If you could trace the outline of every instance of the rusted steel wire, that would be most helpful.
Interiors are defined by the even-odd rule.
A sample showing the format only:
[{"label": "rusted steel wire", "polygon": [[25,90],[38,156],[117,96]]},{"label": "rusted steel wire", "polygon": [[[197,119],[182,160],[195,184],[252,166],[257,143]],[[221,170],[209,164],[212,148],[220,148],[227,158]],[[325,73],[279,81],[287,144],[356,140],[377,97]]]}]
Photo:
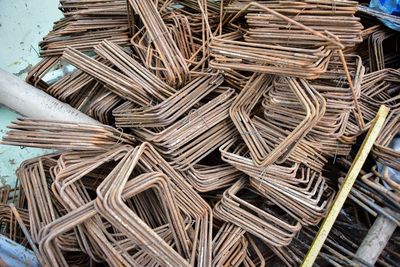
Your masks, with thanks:
[{"label": "rusted steel wire", "polygon": [[[135,133],[140,140],[150,142],[156,147],[159,152],[167,158],[172,166],[179,170],[186,170],[197,163],[211,152],[216,149],[235,134],[234,130],[230,122],[226,121],[228,117],[228,110],[235,97],[235,93],[233,89],[229,88],[217,88],[224,81],[220,75],[212,75],[204,78],[199,78],[189,85],[187,89],[183,90],[182,94],[178,93],[155,107],[147,109],[149,116],[139,116],[146,112],[139,109],[121,109],[117,114],[117,125],[119,125],[119,117],[118,113],[122,114],[121,118],[128,122],[132,118],[134,124],[136,119],[140,121],[135,128]],[[200,99],[204,97],[214,89],[215,90],[213,99],[201,105],[195,106],[192,98],[181,98],[194,89],[193,96],[200,94]],[[155,115],[156,112],[163,116],[170,114],[174,117],[163,120]],[[175,107],[172,103],[176,103],[177,107],[182,106],[183,108],[176,112],[171,112]],[[195,90],[199,81],[203,81],[199,88],[207,91]],[[153,116],[151,115],[150,111],[154,111]],[[128,114],[127,120],[123,117]],[[150,125],[156,127],[145,127]],[[156,126],[167,126],[162,128]],[[203,87],[208,85],[208,89]],[[141,122],[143,122],[143,127],[141,127]],[[123,124],[119,126],[127,126]]]},{"label": "rusted steel wire", "polygon": [[69,150],[91,150],[108,149],[120,143],[126,143],[131,144],[135,141],[134,137],[121,131],[109,126],[103,125],[102,126],[85,124],[78,124],[66,122],[51,121],[47,121],[35,119],[20,118],[8,127],[13,130],[8,132],[1,142],[4,144],[24,146]]},{"label": "rusted steel wire", "polygon": [[[295,2],[284,1],[278,2],[266,2],[236,1],[227,7],[227,9],[238,13],[230,20],[231,24],[237,18],[245,14],[247,30],[240,26],[235,26],[238,30],[215,37],[211,45],[212,53],[215,58],[211,65],[217,68],[226,69],[247,70],[314,79],[326,71],[327,64],[332,53],[332,47],[343,49],[345,45],[351,46],[362,41],[361,34],[362,26],[354,15],[356,8],[356,2],[338,3],[338,10],[342,7],[348,12],[343,14],[345,20],[328,5],[324,6],[325,3],[319,2],[317,7],[311,3]],[[321,12],[325,26],[322,22],[318,12]],[[346,27],[338,25],[342,23],[349,23]],[[349,29],[348,36],[343,29]],[[331,13],[332,17],[328,17],[327,13]],[[245,30],[245,34],[240,33]]]},{"label": "rusted steel wire", "polygon": [[[371,160],[352,190],[348,201],[316,262],[316,266],[356,266],[357,262],[369,266],[355,256],[356,248],[376,215],[383,214],[399,225],[399,219],[387,210],[399,211],[399,183],[389,174],[389,168],[399,170],[399,152],[391,146],[399,134],[399,105],[398,34],[376,25],[372,19],[357,15],[358,3],[354,1],[306,0],[261,1],[241,0],[156,0],[60,0],[60,9],[64,16],[40,44],[42,60],[28,73],[27,82],[103,123],[99,126],[23,118],[11,124],[1,143],[13,145],[54,149],[58,152],[24,161],[17,171],[18,182],[14,189],[7,186],[0,188],[0,233],[36,251],[43,265],[50,266],[212,266],[296,266],[300,264],[332,202],[349,165],[347,161],[357,148],[358,140],[368,129],[380,105],[390,106],[391,112],[371,153]],[[387,267],[398,262],[398,235],[397,232],[377,263]]]},{"label": "rusted steel wire", "polygon": [[108,86],[110,90],[124,99],[129,100],[140,105],[147,105],[151,103],[151,101],[147,95],[145,89],[134,80],[127,77],[109,67],[94,60],[80,52],[76,50],[71,48],[67,48],[63,54],[63,58],[78,68],[99,80]]},{"label": "rusted steel wire", "polygon": [[249,203],[237,196],[240,191],[245,190],[258,194],[253,188],[246,186],[246,178],[242,178],[224,192],[224,194],[221,200],[214,208],[214,212],[216,216],[239,226],[248,232],[267,243],[277,247],[288,245],[297,232],[301,229],[301,224],[289,216],[279,216],[279,213],[275,213],[272,208],[266,207],[262,207],[267,210],[262,210],[262,209]]},{"label": "rusted steel wire", "polygon": [[[53,229],[58,223],[66,220],[82,207],[90,206],[92,211],[86,210],[84,214],[80,213],[79,220],[75,220],[73,226],[79,227],[75,233],[68,230],[55,241],[64,251],[80,251],[91,256],[96,261],[106,260],[110,265],[131,264],[137,260],[145,260],[138,256],[144,253],[153,260],[175,266],[189,265],[196,262],[201,266],[209,266],[211,245],[209,236],[212,219],[211,211],[207,205],[180,175],[167,164],[149,144],[145,143],[139,147],[119,146],[108,152],[100,151],[66,152],[57,155],[38,158],[25,163],[18,173],[25,189],[29,192],[28,199],[29,210],[38,212],[36,216],[31,213],[31,233],[35,233],[32,238],[40,245],[40,251],[45,262],[55,266],[64,265],[72,259],[64,255],[59,250],[47,245],[44,252],[42,243],[49,244],[47,233],[48,229]],[[100,206],[100,200],[104,198],[102,192],[111,185],[116,187],[119,178],[130,176],[130,171],[126,172],[126,167],[137,174],[137,179],[130,179],[124,199],[130,199],[127,203],[132,218],[129,228],[126,223],[120,224],[116,212],[119,208],[108,210],[106,201]],[[130,260],[126,258],[129,254],[119,247],[124,244],[114,243],[122,238],[126,233],[126,245],[139,251]],[[115,239],[108,239],[111,230],[98,220],[99,216],[113,225]],[[165,225],[176,226],[165,236]],[[131,231],[147,224],[150,226],[141,230]],[[132,233],[142,233],[146,235],[133,237]],[[99,199],[89,197],[93,191]],[[104,242],[109,242],[110,246],[102,247]],[[160,198],[164,199],[160,205],[156,204]],[[163,247],[166,258],[160,254]],[[154,212],[149,211],[150,205],[154,208]],[[42,228],[33,230],[32,225]],[[153,227],[156,232],[152,233],[149,227]],[[138,168],[133,169],[134,161]],[[59,251],[56,257],[50,256]],[[117,251],[111,246],[118,246]],[[134,188],[138,190],[135,197]],[[40,221],[32,221],[36,217]],[[146,194],[140,193],[146,189]],[[41,195],[36,200],[35,195]],[[167,211],[161,215],[161,210]],[[118,164],[113,163],[117,160]]]},{"label": "rusted steel wire", "polygon": [[[19,180],[17,180],[17,183],[13,189],[8,185],[2,187],[0,191],[1,196],[0,211],[0,233],[10,239],[19,243],[24,246],[29,246],[28,240],[21,227],[21,221],[28,230],[30,227],[30,221],[28,209],[27,210],[25,195],[22,188]],[[19,216],[20,221],[17,221],[16,214],[15,209]],[[14,213],[11,208],[10,204],[14,204]]]},{"label": "rusted steel wire", "polygon": [[129,43],[129,37],[128,16],[126,2],[122,0],[112,1],[85,1],[61,0],[59,8],[63,13],[65,17],[56,22],[53,27],[53,30],[48,33],[39,44],[40,48],[40,54],[43,56],[57,56],[61,55],[66,47],[70,47],[82,51],[88,51],[93,50],[93,47],[106,39],[121,45]]},{"label": "rusted steel wire", "polygon": [[325,71],[331,55],[332,51],[325,48],[309,49],[304,48],[300,49],[296,48],[279,46],[247,43],[242,41],[243,36],[239,29],[235,32],[227,33],[213,38],[213,41],[210,47],[213,58],[210,64],[213,68],[230,71],[229,70],[260,72],[279,75],[283,75],[314,79]]},{"label": "rusted steel wire", "polygon": [[[28,246],[28,242],[19,225],[10,207],[5,204],[0,204],[0,224],[1,234],[14,241],[15,241],[24,246]],[[29,230],[30,227],[30,222],[28,210],[20,208],[18,208],[19,214],[22,220]]]},{"label": "rusted steel wire", "polygon": [[[370,72],[377,71],[390,67],[391,62],[398,60],[398,55],[394,52],[399,49],[398,42],[399,40],[397,35],[393,31],[386,29],[379,29],[371,34],[368,39],[369,58],[369,62]],[[395,53],[384,53],[384,47],[386,48],[387,44],[388,45],[392,46],[391,50]]]},{"label": "rusted steel wire", "polygon": [[10,185],[7,185],[0,187],[0,204],[7,204],[7,202],[8,202],[11,189]]},{"label": "rusted steel wire", "polygon": [[326,185],[325,178],[321,174],[316,172],[297,163],[286,162],[285,165],[270,165],[264,168],[259,168],[254,165],[250,159],[246,157],[246,151],[243,146],[238,143],[231,142],[221,147],[222,159],[231,164],[243,172],[250,176],[250,184],[259,191],[261,195],[273,202],[303,224],[316,224],[324,215],[332,200],[335,192]]},{"label": "rusted steel wire", "polygon": [[34,251],[35,255],[39,261],[39,262],[43,263],[41,259],[41,258],[40,254],[36,245],[32,239],[26,226],[23,220],[23,218],[19,212],[16,208],[13,203],[9,203],[11,204],[9,206],[18,223],[28,242],[33,251]]},{"label": "rusted steel wire", "polygon": [[284,182],[280,183],[267,178],[259,180],[253,179],[250,180],[250,184],[255,187],[268,199],[269,199],[303,224],[308,224],[315,225],[323,218],[334,197],[334,191],[326,185],[325,177],[324,177],[319,173],[314,172],[309,169],[300,168],[298,175],[300,179],[309,180],[307,183],[300,183],[296,185],[292,185]]},{"label": "rusted steel wire", "polygon": [[213,254],[213,259],[212,266],[223,266],[229,264],[235,266],[244,261],[246,254],[248,250],[249,243],[245,236],[245,230],[233,224],[228,223],[224,223],[217,232],[216,236],[213,241],[213,245],[214,249]]},{"label": "rusted steel wire", "polygon": [[[360,181],[356,181],[356,183],[352,189],[350,198],[358,205],[373,216],[380,214],[384,215],[398,225],[400,225],[400,217],[397,212],[400,212],[400,206],[398,202],[400,195],[399,187],[395,181],[390,180],[388,173],[384,171],[381,173],[378,172],[376,166],[373,166],[370,172],[365,172],[363,169],[360,175]],[[343,172],[349,167],[351,163],[344,159],[340,159],[339,162],[343,168]],[[339,178],[340,185],[343,181],[343,177]],[[393,213],[386,211],[391,209]]]},{"label": "rusted steel wire", "polygon": [[[305,153],[303,152],[305,147],[309,146],[306,141],[302,143],[302,140],[316,125],[321,119],[324,114],[326,103],[322,96],[304,80],[288,79],[283,81],[282,86],[274,86],[278,83],[272,83],[272,78],[264,75],[255,75],[242,90],[238,97],[230,109],[230,116],[242,138],[246,143],[254,163],[259,167],[264,167],[276,162],[283,163],[286,159],[307,164],[307,160],[302,155],[310,154],[310,149]],[[262,101],[262,106],[264,110],[264,114],[257,115],[257,113],[252,112],[258,101]],[[287,107],[292,108],[292,118],[288,116],[290,112]],[[296,114],[298,118],[294,117],[293,108],[297,109]],[[249,118],[249,114],[255,115]],[[263,94],[265,98],[262,100]],[[310,161],[310,166],[313,165]]]},{"label": "rusted steel wire", "polygon": [[[350,221],[342,218],[337,223],[332,230],[322,249],[316,262],[316,266],[324,266],[327,264],[334,266],[358,266],[361,264],[364,266],[373,266],[366,263],[355,255],[356,250],[361,242],[362,234],[365,234],[368,230],[365,225],[363,225],[359,222],[355,221],[354,216],[347,215],[354,220]],[[285,264],[287,266],[295,266],[300,265],[307,251],[310,246],[317,229],[309,227],[310,228],[304,228],[300,235],[295,237],[291,245],[287,247],[279,248],[272,248]],[[391,248],[387,248],[383,254],[378,260],[377,264],[384,266],[393,266],[398,259],[398,255],[393,250],[393,244],[391,244]]]},{"label": "rusted steel wire", "polygon": [[174,94],[160,103],[153,103],[153,105],[140,108],[129,102],[114,110],[113,114],[116,120],[116,125],[119,127],[150,128],[167,127],[179,119],[201,100],[221,85],[223,81],[222,75],[203,75],[202,77],[198,77]]},{"label": "rusted steel wire", "polygon": [[[366,123],[365,127],[360,128],[357,124],[353,115],[350,115],[344,134],[341,138],[342,141],[354,144],[356,138],[368,129],[373,118],[373,114],[378,110],[380,105],[383,104],[391,108],[391,114],[396,115],[399,109],[399,89],[398,85],[399,81],[399,70],[393,69],[384,69],[379,71],[369,73],[364,76],[361,86],[360,104],[361,112]],[[390,116],[393,120],[396,116]]]},{"label": "rusted steel wire", "polygon": [[102,42],[102,43],[95,47],[95,51],[98,55],[106,60],[112,64],[128,77],[130,78],[142,87],[146,92],[152,96],[152,101],[159,102],[169,97],[176,92],[174,89],[169,86],[127,54],[121,47],[112,42],[106,40]]},{"label": "rusted steel wire", "polygon": [[385,123],[384,130],[380,135],[374,145],[372,152],[373,156],[377,159],[377,161],[384,165],[395,169],[400,171],[400,151],[396,150],[397,149],[389,146],[394,144],[394,139],[399,137],[400,129],[400,115],[397,108],[397,115],[396,112],[392,112],[388,118],[387,118]]},{"label": "rusted steel wire", "polygon": [[189,70],[184,58],[178,48],[158,11],[156,6],[152,1],[134,0],[129,0],[128,2],[130,6],[140,18],[146,30],[146,33],[150,39],[151,46],[157,51],[157,55],[160,59],[162,65],[156,67],[166,69],[162,72],[168,84],[178,86],[186,83],[189,77]]},{"label": "rusted steel wire", "polygon": [[[320,36],[310,36],[305,29],[294,24],[286,23],[270,14],[265,13],[263,7],[267,7],[289,17],[302,24],[315,30],[328,32],[336,36],[341,43],[347,46],[351,46],[362,41],[360,32],[363,28],[358,17],[353,16],[357,9],[357,2],[353,1],[341,1],[337,3],[332,3],[328,1],[257,1],[261,6],[251,5],[248,10],[251,11],[245,15],[250,28],[246,35],[249,41],[254,40],[258,42],[281,44],[298,44],[308,46],[314,46],[320,44],[325,44],[324,39]],[[238,0],[227,6],[228,12],[240,12],[252,1],[242,0]],[[266,37],[263,42],[258,38]],[[257,15],[260,11],[263,13]]]},{"label": "rusted steel wire", "polygon": [[[57,67],[63,61],[58,57],[46,57],[39,64],[28,73],[26,80],[29,83],[45,91],[63,102],[67,102],[72,106],[77,109],[107,125],[111,125],[113,121],[112,115],[111,114],[113,109],[119,106],[124,101],[121,97],[111,91],[105,86],[93,77],[80,70],[76,70],[70,73],[65,74],[64,76],[54,81],[44,81],[46,75]],[[95,57],[96,60],[108,66],[112,65],[105,60],[99,57]]]},{"label": "rusted steel wire", "polygon": [[26,195],[30,220],[30,231],[32,238],[36,243],[39,240],[38,235],[41,228],[55,220],[60,215],[56,210],[56,204],[55,199],[51,197],[51,195],[48,184],[52,183],[51,177],[48,172],[50,168],[56,164],[56,160],[51,157],[46,158],[35,158],[25,162],[20,167],[17,171],[17,174]]},{"label": "rusted steel wire", "polygon": [[188,181],[197,191],[202,192],[206,192],[216,190],[231,185],[235,181],[242,175],[240,171],[228,164],[208,165],[200,164],[196,164],[191,167],[185,172],[185,176]]}]

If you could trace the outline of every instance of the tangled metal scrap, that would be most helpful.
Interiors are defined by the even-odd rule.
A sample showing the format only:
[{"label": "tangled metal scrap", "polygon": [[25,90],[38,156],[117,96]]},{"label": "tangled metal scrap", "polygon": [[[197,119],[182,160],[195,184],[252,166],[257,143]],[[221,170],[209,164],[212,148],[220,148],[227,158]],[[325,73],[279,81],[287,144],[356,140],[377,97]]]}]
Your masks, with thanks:
[{"label": "tangled metal scrap", "polygon": [[[263,266],[280,262],[289,266],[299,265],[332,201],[349,164],[346,158],[351,156],[358,137],[366,132],[380,105],[390,106],[391,112],[372,152],[379,166],[363,173],[353,189],[348,203],[320,255],[317,264],[352,265],[362,261],[354,253],[362,238],[354,229],[366,233],[372,217],[384,213],[400,226],[399,210],[400,188],[390,170],[399,170],[400,155],[393,145],[400,132],[400,72],[395,67],[396,51],[385,52],[383,41],[399,35],[375,25],[363,30],[363,24],[370,25],[372,20],[355,16],[359,2],[316,0],[275,1],[137,0],[60,0],[60,8],[64,15],[40,44],[42,59],[28,75],[26,81],[103,123],[97,126],[26,118],[15,121],[3,139],[2,144],[57,149],[55,153],[27,160],[18,168],[16,189],[7,186],[0,189],[1,233],[32,249],[43,266],[83,266],[101,264],[117,266]],[[397,234],[377,263],[386,266],[399,262],[400,257],[396,251]],[[49,79],[49,73],[68,64],[75,67],[56,79]],[[368,218],[368,224],[361,222],[360,215]]]}]

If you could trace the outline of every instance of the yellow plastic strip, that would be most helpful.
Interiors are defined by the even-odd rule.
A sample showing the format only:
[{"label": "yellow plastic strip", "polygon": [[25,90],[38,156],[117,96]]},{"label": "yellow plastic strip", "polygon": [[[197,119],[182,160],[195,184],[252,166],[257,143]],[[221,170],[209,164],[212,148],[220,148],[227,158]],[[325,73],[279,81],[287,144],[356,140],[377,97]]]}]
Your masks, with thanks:
[{"label": "yellow plastic strip", "polygon": [[390,109],[383,105],[382,105],[379,110],[357,154],[336,197],[314,240],[301,266],[304,267],[312,267],[331,229],[334,224],[339,213],[357,177],[367,157],[381,130]]}]

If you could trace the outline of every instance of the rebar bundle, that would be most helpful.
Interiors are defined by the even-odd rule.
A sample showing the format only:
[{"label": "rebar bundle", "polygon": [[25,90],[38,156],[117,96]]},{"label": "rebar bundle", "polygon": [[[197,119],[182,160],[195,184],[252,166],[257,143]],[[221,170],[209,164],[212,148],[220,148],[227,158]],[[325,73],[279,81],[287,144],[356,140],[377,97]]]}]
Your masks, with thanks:
[{"label": "rebar bundle", "polygon": [[[371,23],[371,18],[357,17],[358,1],[299,0],[290,1],[200,0],[172,1],[168,0],[60,0],[60,9],[64,15],[40,44],[42,60],[28,73],[27,82],[99,121],[99,125],[21,118],[11,124],[1,144],[51,149],[55,152],[23,162],[17,172],[18,183],[14,189],[8,186],[0,188],[0,230],[2,234],[33,250],[43,266],[235,266],[300,265],[340,186],[361,137],[368,130],[379,107],[384,104],[392,109],[373,148],[370,160],[352,190],[345,207],[316,262],[316,266],[369,265],[355,256],[355,251],[373,218],[383,213],[399,226],[399,182],[392,172],[400,171],[398,141],[400,126],[399,70],[394,68],[398,50],[385,49],[389,40],[398,40],[398,34]],[[381,267],[395,265],[400,258],[397,252],[399,236],[396,232],[394,237],[377,262]],[[61,68],[58,76],[50,75]]]}]

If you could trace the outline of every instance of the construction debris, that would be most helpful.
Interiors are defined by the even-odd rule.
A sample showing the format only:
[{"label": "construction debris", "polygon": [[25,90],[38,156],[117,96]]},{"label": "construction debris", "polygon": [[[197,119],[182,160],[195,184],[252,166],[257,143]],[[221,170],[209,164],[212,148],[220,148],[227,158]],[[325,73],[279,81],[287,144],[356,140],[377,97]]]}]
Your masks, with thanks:
[{"label": "construction debris", "polygon": [[[31,159],[23,163],[17,171],[18,185],[13,189],[7,186],[0,189],[1,233],[34,251],[42,266],[90,266],[105,264],[111,266],[258,266],[281,264],[288,266],[300,265],[341,184],[362,136],[369,128],[380,105],[389,106],[391,112],[372,151],[370,160],[352,190],[349,199],[317,259],[316,266],[368,266],[356,254],[357,248],[377,215],[383,214],[400,227],[399,147],[395,144],[400,132],[400,72],[394,59],[399,57],[398,42],[394,45],[384,40],[398,40],[399,34],[375,24],[356,1],[298,0],[269,1],[145,0],[60,0],[60,9],[64,15],[40,44],[42,60],[28,73],[27,82],[99,121],[101,125],[21,118],[10,125],[2,144],[53,149],[54,153]],[[399,235],[396,231],[389,244],[376,263],[382,266],[394,266],[400,262]],[[56,79],[49,79],[48,74],[66,63],[74,67]],[[357,10],[363,10],[362,17],[357,16]]]}]

